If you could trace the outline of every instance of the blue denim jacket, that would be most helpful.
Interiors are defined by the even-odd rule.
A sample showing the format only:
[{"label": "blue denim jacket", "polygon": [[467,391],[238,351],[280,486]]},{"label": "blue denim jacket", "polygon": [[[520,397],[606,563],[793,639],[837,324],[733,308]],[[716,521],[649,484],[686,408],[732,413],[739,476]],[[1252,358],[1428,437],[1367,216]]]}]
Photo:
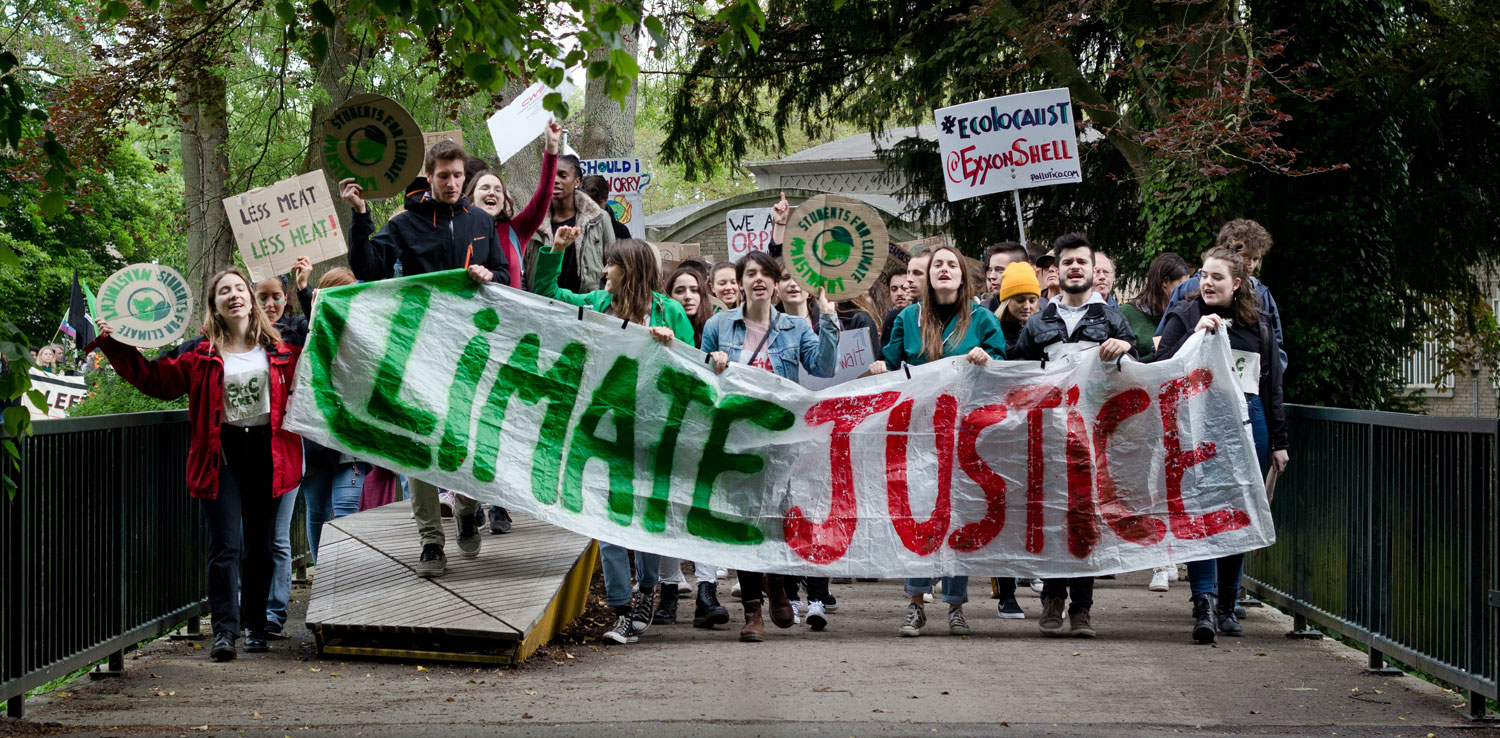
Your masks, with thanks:
[{"label": "blue denim jacket", "polygon": [[[765,349],[774,373],[781,377],[795,381],[799,380],[799,370],[804,367],[814,376],[827,378],[835,374],[837,367],[837,347],[841,327],[833,314],[820,315],[818,331],[814,331],[807,321],[786,315],[772,308],[769,329],[770,333]],[[745,343],[746,328],[742,307],[715,313],[704,327],[700,349],[706,353],[723,350],[732,362],[738,362]]]}]

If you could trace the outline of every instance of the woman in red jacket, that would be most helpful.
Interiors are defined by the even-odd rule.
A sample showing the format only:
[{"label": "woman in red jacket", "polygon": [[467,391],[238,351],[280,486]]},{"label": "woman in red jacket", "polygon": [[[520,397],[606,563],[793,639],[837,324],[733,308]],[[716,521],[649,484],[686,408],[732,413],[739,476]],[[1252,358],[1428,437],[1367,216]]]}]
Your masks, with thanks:
[{"label": "woman in red jacket", "polygon": [[271,582],[276,498],[299,485],[302,466],[301,438],[281,428],[299,349],[284,343],[255,300],[248,282],[238,269],[228,269],[213,276],[206,294],[209,303],[202,336],[148,361],[135,348],[115,340],[107,322],[99,321],[100,338],[88,348],[101,347],[120,376],[146,394],[167,401],[187,394],[192,427],[186,474],[190,496],[202,500],[210,536],[208,594],[215,640],[210,655],[219,662],[236,658],[236,640],[244,626],[246,652],[265,652],[266,602]]}]

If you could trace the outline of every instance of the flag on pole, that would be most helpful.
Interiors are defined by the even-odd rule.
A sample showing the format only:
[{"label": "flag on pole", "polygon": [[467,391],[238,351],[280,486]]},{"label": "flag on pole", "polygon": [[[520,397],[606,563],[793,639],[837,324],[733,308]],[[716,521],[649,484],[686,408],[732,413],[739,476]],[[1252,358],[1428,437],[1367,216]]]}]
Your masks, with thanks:
[{"label": "flag on pole", "polygon": [[75,340],[76,348],[80,351],[92,341],[96,334],[93,317],[97,311],[94,297],[78,276],[77,270],[75,267],[69,309],[60,326],[61,331]]}]

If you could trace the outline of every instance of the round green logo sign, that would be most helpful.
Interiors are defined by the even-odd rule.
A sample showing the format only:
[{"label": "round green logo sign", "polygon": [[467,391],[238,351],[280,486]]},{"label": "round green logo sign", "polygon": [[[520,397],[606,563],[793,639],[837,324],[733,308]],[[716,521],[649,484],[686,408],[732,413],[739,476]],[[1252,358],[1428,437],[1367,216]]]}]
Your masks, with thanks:
[{"label": "round green logo sign", "polygon": [[874,208],[853,198],[837,195],[819,195],[807,200],[792,213],[788,223],[786,253],[792,278],[812,295],[824,288],[830,300],[837,301],[851,298],[867,290],[884,268],[888,254],[888,235],[882,220]]},{"label": "round green logo sign", "polygon": [[323,158],[326,168],[336,181],[352,177],[362,186],[363,197],[377,199],[403,194],[406,187],[421,174],[424,153],[422,133],[410,115],[397,103],[380,95],[362,94],[348,100],[331,115],[324,126]]},{"label": "round green logo sign", "polygon": [[192,311],[193,297],[182,275],[173,268],[155,264],[134,264],[121,269],[104,281],[97,296],[98,318],[111,324],[114,339],[130,345],[146,348],[166,346],[178,340],[188,326]]}]

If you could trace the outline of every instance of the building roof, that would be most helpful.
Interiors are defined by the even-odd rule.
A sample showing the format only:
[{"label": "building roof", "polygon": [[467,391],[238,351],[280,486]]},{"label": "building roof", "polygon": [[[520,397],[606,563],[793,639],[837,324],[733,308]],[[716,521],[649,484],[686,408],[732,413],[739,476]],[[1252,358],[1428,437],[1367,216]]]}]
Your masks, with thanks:
[{"label": "building roof", "polygon": [[747,168],[771,168],[780,164],[788,165],[815,162],[856,161],[876,161],[875,151],[877,144],[886,148],[907,137],[917,136],[936,141],[937,129],[932,124],[888,129],[881,132],[877,138],[867,133],[860,133],[807,149],[777,160],[745,163]]}]

